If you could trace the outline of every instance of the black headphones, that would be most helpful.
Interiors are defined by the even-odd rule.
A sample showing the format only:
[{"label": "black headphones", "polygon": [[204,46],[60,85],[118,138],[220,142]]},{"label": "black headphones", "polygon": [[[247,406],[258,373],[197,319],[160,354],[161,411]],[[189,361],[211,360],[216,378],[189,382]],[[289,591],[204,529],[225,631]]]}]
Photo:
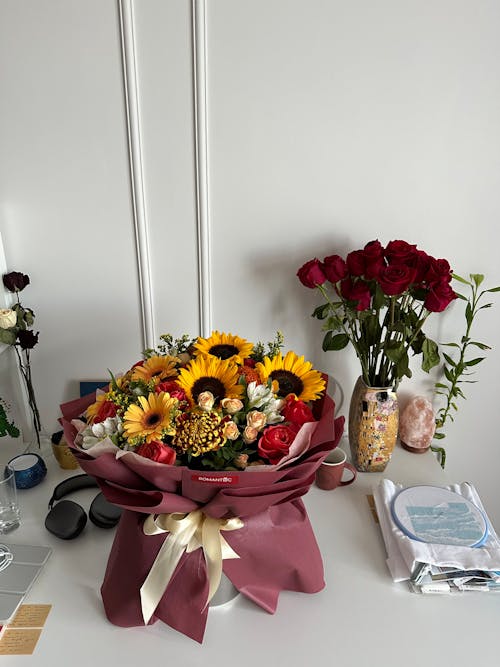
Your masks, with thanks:
[{"label": "black headphones", "polygon": [[[49,502],[49,512],[46,517],[45,522],[46,529],[59,538],[69,540],[77,537],[83,530],[87,522],[87,516],[83,508],[75,502],[70,500],[62,500],[54,505],[54,503],[65,496],[80,489],[98,487],[97,481],[92,477],[86,474],[81,474],[65,479],[56,486]],[[95,525],[101,528],[112,528],[117,524],[122,513],[122,509],[106,500],[101,491],[93,500],[89,510],[89,518]]]}]

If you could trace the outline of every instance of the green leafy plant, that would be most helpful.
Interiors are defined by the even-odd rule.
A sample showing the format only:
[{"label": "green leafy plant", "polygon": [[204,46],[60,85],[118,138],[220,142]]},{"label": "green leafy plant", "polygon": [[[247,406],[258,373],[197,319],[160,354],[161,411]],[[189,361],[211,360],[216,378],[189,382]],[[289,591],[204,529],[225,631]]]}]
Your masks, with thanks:
[{"label": "green leafy plant", "polygon": [[[466,325],[465,332],[459,343],[455,342],[443,343],[443,347],[451,348],[450,354],[443,353],[444,360],[443,371],[444,378],[435,384],[435,393],[443,397],[444,405],[436,412],[436,431],[434,437],[437,441],[445,438],[444,427],[448,421],[454,421],[454,415],[458,410],[457,400],[466,399],[463,389],[463,384],[471,384],[477,381],[469,379],[475,373],[475,367],[484,360],[485,356],[470,356],[471,351],[479,350],[482,352],[491,349],[487,344],[474,340],[471,336],[473,324],[479,311],[492,307],[493,303],[481,303],[486,294],[500,291],[500,286],[487,289],[480,289],[485,277],[481,274],[469,274],[468,280],[453,273],[453,279],[464,285],[468,286],[470,293],[466,296],[457,292],[457,297],[465,302],[464,314]],[[441,465],[444,469],[446,459],[446,450],[442,447],[432,445],[431,449],[439,455]]]}]

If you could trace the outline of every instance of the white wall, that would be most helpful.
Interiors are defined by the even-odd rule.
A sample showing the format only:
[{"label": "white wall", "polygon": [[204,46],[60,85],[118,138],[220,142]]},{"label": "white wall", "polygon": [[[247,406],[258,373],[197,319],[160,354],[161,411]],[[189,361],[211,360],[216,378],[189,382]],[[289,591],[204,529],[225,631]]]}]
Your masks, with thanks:
[{"label": "white wall", "polygon": [[[308,356],[339,380],[348,395],[358,369],[351,352],[322,354],[320,324],[309,317],[318,300],[295,279],[296,270],[305,260],[359,247],[371,239],[405,238],[434,255],[448,258],[457,273],[483,272],[489,286],[500,284],[497,250],[499,244],[500,108],[500,3],[484,0],[391,1],[251,0],[194,0],[195,17],[206,19],[206,54],[203,50],[203,20],[193,22],[193,9],[189,0],[132,2],[136,60],[139,133],[129,144],[124,93],[119,4],[113,0],[0,0],[0,56],[2,100],[0,110],[0,226],[10,267],[30,274],[33,280],[25,299],[36,311],[41,340],[34,356],[34,372],[45,425],[54,427],[58,404],[76,393],[76,379],[102,377],[108,368],[118,372],[137,359],[144,342],[134,211],[129,166],[130,146],[141,159],[134,172],[143,186],[134,196],[143,204],[140,230],[149,238],[150,310],[153,333],[202,333],[207,326],[266,341],[280,327],[289,346]],[[451,478],[470,479],[479,486],[489,511],[500,526],[496,479],[500,464],[495,421],[500,352],[496,349],[500,302],[479,319],[475,337],[495,347],[477,370],[478,385],[468,385],[455,424],[447,427],[448,472]],[[459,303],[431,327],[441,341],[458,338],[464,331]],[[418,373],[401,387],[404,394],[428,391],[433,381]],[[197,79],[194,70],[193,43],[197,51]],[[195,142],[195,119],[202,143]]]}]

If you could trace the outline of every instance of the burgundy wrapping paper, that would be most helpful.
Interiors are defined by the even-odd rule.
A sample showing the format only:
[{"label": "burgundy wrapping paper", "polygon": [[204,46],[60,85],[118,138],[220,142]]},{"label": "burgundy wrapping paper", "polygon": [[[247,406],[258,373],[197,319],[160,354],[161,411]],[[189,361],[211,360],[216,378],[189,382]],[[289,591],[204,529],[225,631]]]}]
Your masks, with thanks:
[{"label": "burgundy wrapping paper", "polygon": [[[130,452],[116,458],[114,453],[104,453],[95,459],[74,445],[77,430],[70,420],[77,418],[87,406],[81,398],[61,406],[63,416],[60,420],[67,440],[84,471],[95,477],[107,499],[125,509],[119,524],[110,554],[101,591],[105,612],[109,620],[116,625],[127,627],[144,625],[140,599],[140,589],[167,535],[145,536],[142,526],[147,515],[202,509],[205,514],[217,518],[241,517],[244,528],[224,533],[224,537],[240,558],[223,561],[223,571],[240,592],[270,613],[275,613],[280,590],[316,593],[324,587],[323,565],[321,555],[301,497],[310,489],[317,469],[325,457],[338,443],[343,432],[344,417],[334,418],[335,403],[327,395],[322,402],[320,419],[311,430],[309,449],[300,459],[279,469],[262,467],[257,470],[204,472],[156,463]],[[202,643],[207,618],[208,583],[203,551],[199,549],[183,555],[150,622],[160,621]],[[87,404],[94,402],[91,396]]]}]

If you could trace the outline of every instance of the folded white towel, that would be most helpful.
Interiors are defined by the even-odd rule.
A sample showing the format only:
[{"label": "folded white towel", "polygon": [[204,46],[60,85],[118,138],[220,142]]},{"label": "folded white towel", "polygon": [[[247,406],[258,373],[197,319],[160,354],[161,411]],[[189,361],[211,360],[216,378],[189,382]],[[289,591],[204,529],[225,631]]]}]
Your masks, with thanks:
[{"label": "folded white towel", "polygon": [[427,543],[415,540],[407,536],[398,528],[391,515],[391,503],[398,492],[405,487],[384,478],[374,490],[373,494],[381,528],[388,556],[387,563],[394,582],[409,580],[417,562],[426,563],[441,567],[452,567],[465,570],[474,569],[500,571],[500,541],[489,520],[476,490],[472,484],[465,482],[442,487],[461,495],[475,504],[484,514],[488,522],[488,537],[483,546],[479,547],[468,547],[440,544]]}]

